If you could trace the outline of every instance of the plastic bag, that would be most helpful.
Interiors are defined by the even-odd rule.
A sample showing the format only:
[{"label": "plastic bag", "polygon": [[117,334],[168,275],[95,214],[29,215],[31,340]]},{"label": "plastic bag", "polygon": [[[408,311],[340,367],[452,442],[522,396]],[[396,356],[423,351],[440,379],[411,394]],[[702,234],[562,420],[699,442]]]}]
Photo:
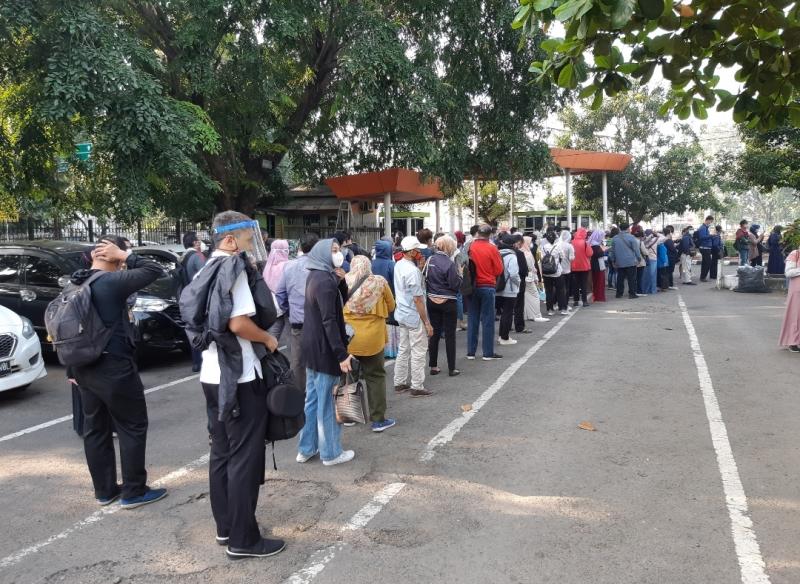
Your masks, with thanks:
[{"label": "plastic bag", "polygon": [[748,266],[741,266],[737,268],[738,284],[735,290],[736,292],[751,293],[765,293],[770,291],[765,282],[765,270],[763,266],[758,266],[754,267]]}]

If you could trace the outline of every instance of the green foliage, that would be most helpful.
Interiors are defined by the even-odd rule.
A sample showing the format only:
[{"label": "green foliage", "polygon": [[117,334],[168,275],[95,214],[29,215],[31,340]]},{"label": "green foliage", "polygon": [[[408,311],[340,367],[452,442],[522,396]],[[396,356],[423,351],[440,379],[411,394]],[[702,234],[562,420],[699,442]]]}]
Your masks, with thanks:
[{"label": "green foliage", "polygon": [[545,198],[543,202],[548,210],[562,210],[566,209],[567,203],[565,194],[560,194],[556,195],[550,194]]},{"label": "green foliage", "polygon": [[[559,21],[567,31],[564,39],[552,39],[541,46],[548,52],[544,58],[533,61],[529,69],[541,83],[579,90],[582,98],[593,97],[593,108],[598,108],[604,99],[633,89],[635,83],[648,84],[657,68],[674,90],[664,99],[662,113],[672,111],[682,120],[692,115],[704,120],[710,107],[723,111],[733,110],[733,120],[768,130],[783,124],[800,125],[800,4],[783,0],[694,0],[684,3],[660,0],[519,0],[519,8],[511,25],[533,35]],[[734,68],[742,88],[738,96],[718,88],[720,67]]]},{"label": "green foliage", "polygon": [[800,218],[798,218],[784,230],[781,242],[787,252],[800,248]]},{"label": "green foliage", "polygon": [[[477,203],[478,217],[477,222],[484,222],[494,226],[503,221],[508,221],[511,208],[511,193],[509,184],[502,185],[497,181],[479,182],[478,199]],[[465,182],[454,194],[454,198],[462,207],[473,210],[474,184]],[[516,191],[514,199],[515,209],[528,207],[532,202],[530,194],[523,191]]]},{"label": "green foliage", "polygon": [[[625,171],[608,173],[608,197],[609,211],[612,215],[621,211],[633,221],[649,220],[662,213],[682,213],[687,209],[717,208],[720,204],[712,192],[712,184],[701,147],[696,137],[687,127],[677,126],[677,137],[663,132],[665,117],[657,111],[664,96],[662,89],[648,92],[642,88],[606,100],[599,109],[587,113],[567,108],[561,117],[568,131],[560,146],[584,149],[600,149],[630,153],[635,156]],[[597,173],[575,177],[576,206],[596,211],[599,217],[602,211],[601,176]],[[611,138],[606,143],[601,136],[610,134]]]}]

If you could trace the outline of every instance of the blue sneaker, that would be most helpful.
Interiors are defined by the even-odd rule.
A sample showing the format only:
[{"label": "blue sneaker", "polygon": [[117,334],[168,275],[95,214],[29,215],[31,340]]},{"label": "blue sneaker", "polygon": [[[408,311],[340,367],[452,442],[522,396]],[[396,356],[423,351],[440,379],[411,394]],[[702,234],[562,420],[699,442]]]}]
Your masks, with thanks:
[{"label": "blue sneaker", "polygon": [[167,495],[167,490],[163,488],[158,489],[148,489],[142,496],[121,499],[120,503],[123,508],[128,509],[132,509],[155,502],[163,498]]},{"label": "blue sneaker", "polygon": [[121,491],[118,490],[115,494],[109,497],[103,498],[97,497],[96,499],[99,505],[104,506],[109,505],[119,499],[121,495]]},{"label": "blue sneaker", "polygon": [[371,427],[372,431],[378,433],[383,431],[396,425],[396,419],[386,419],[380,422],[372,422]]}]

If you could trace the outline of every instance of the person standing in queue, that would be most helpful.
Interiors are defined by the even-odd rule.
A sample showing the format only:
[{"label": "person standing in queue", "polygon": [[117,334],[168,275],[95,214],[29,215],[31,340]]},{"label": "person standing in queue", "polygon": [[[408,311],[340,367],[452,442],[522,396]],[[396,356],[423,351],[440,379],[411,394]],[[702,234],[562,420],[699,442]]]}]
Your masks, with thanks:
[{"label": "person standing in queue", "polygon": [[[274,556],[285,548],[284,540],[263,538],[255,515],[260,487],[264,483],[265,441],[268,419],[266,405],[267,386],[260,360],[277,350],[277,340],[266,331],[276,319],[275,306],[260,271],[267,254],[258,222],[239,212],[225,211],[215,216],[212,223],[213,254],[181,296],[181,313],[187,324],[187,332],[194,347],[198,336],[205,339],[200,379],[206,402],[211,440],[209,467],[210,503],[216,526],[216,543],[226,546],[226,555],[232,559]],[[197,335],[192,325],[202,319],[202,334]]]},{"label": "person standing in queue", "polygon": [[[163,275],[160,264],[131,253],[121,237],[105,235],[101,237],[91,254],[91,268],[76,271],[71,278],[73,284],[80,285],[99,272],[104,272],[90,282],[92,303],[103,323],[114,330],[100,358],[90,364],[71,368],[68,373],[79,388],[84,419],[84,449],[97,501],[103,507],[119,499],[123,508],[131,509],[154,502],[166,496],[166,489],[148,488],[145,461],[148,419],[144,390],[134,358],[135,349],[133,327],[129,315],[128,298]],[[118,485],[112,431],[118,432],[123,485]]]}]

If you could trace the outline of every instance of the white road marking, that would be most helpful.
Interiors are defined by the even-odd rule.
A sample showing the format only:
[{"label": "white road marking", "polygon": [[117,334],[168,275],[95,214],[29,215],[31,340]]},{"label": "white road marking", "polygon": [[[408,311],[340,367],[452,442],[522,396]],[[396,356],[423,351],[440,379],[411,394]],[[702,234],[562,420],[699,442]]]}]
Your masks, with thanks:
[{"label": "white road marking", "polygon": [[733,454],[727,431],[713,386],[708,367],[686,305],[682,297],[678,294],[678,300],[684,322],[690,341],[704,403],[713,445],[715,450],[731,524],[731,529],[743,584],[769,584],[770,580],[765,570],[765,565],[749,514],[747,499]]},{"label": "white road marking", "polygon": [[[394,497],[405,487],[405,483],[391,483],[378,492],[371,501],[363,507],[342,527],[341,532],[353,531],[364,528],[384,507]],[[283,584],[308,584],[335,558],[336,554],[347,545],[343,542],[338,542],[316,552],[311,556],[306,566],[292,575]]]},{"label": "white road marking", "polygon": [[[65,539],[74,533],[98,522],[110,515],[123,509],[119,504],[112,504],[97,511],[63,531],[46,539],[0,559],[0,569],[8,568],[18,563],[28,556],[37,553],[42,549],[57,541]],[[207,464],[210,456],[206,454],[199,458],[153,482],[152,487],[163,487],[187,475],[198,468]]]},{"label": "white road marking", "polygon": [[520,358],[509,366],[492,385],[487,388],[472,404],[472,409],[463,413],[451,422],[433,438],[428,443],[419,458],[420,462],[428,462],[434,458],[436,449],[452,441],[455,436],[506,383],[509,379],[577,313],[579,309],[575,309],[550,330],[532,347]]},{"label": "white road marking", "polygon": [[[68,415],[55,419],[0,437],[0,442],[11,440],[64,422],[71,421],[74,415]],[[199,378],[199,374],[195,374],[144,390],[145,395],[171,387]],[[282,351],[288,347],[282,346],[277,349]]]}]

